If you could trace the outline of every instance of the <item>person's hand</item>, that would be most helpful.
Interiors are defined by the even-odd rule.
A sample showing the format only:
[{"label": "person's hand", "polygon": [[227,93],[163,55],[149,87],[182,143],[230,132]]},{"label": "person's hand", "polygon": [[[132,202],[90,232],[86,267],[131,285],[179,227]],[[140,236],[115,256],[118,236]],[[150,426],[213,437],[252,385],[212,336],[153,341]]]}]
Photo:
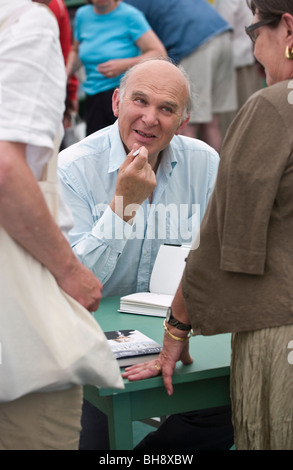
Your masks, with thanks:
[{"label": "person's hand", "polygon": [[148,152],[145,147],[141,147],[138,155],[133,157],[133,153],[140,147],[135,143],[133,150],[129,153],[120,167],[119,170],[116,184],[115,195],[110,205],[111,209],[120,217],[127,221],[133,217],[133,214],[146,198],[148,198],[152,193],[156,186],[156,176],[151,166],[148,161]]},{"label": "person's hand", "polygon": [[189,340],[185,341],[180,341],[172,339],[169,335],[165,333],[163,344],[163,348],[158,358],[158,359],[147,362],[134,365],[126,368],[124,373],[122,373],[122,377],[132,381],[144,379],[156,376],[162,374],[165,387],[168,395],[172,395],[173,391],[172,378],[177,361],[181,360],[184,365],[192,364],[193,360],[189,353]]},{"label": "person's hand", "polygon": [[69,129],[72,125],[72,117],[76,115],[77,115],[79,106],[78,100],[72,100],[66,99],[65,105],[65,109],[63,117],[63,123],[64,129]]},{"label": "person's hand", "polygon": [[116,77],[122,74],[126,71],[127,67],[127,62],[123,59],[115,59],[102,63],[97,66],[97,70],[106,77],[109,78]]},{"label": "person's hand", "polygon": [[78,261],[76,262],[69,271],[67,275],[63,276],[58,282],[58,285],[68,294],[72,297],[84,307],[91,312],[97,311],[102,295],[102,285],[98,278],[86,267]]}]

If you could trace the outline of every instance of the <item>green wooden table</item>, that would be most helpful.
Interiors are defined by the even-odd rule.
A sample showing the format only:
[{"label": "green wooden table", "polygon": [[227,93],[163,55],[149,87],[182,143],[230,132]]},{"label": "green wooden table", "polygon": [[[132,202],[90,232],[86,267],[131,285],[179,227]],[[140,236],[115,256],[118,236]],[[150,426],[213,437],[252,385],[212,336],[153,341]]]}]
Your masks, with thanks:
[{"label": "green wooden table", "polygon": [[[229,404],[230,400],[229,386],[230,368],[230,334],[209,337],[195,336],[190,341],[190,348],[194,363],[187,366],[178,363],[173,379],[174,389],[174,394],[170,398],[165,390],[161,376],[135,382],[125,381],[125,389],[120,391],[108,389],[101,389],[91,386],[84,387],[84,393],[87,400],[108,415],[110,442],[111,449],[122,450],[129,450],[133,448],[133,441],[132,422],[154,417],[164,416],[176,413]],[[95,317],[104,331],[124,329],[137,329],[162,344],[163,334],[163,319],[156,317],[119,313],[119,297],[112,297],[103,299]]]}]

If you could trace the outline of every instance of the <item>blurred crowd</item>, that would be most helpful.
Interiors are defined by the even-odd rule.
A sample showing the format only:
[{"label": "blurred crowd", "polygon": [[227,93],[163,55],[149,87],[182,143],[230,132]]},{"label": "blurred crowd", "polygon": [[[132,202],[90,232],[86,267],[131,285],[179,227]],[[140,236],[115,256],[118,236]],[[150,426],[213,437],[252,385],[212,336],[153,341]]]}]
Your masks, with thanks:
[{"label": "blurred crowd", "polygon": [[[115,122],[111,103],[113,91],[118,86],[122,75],[141,56],[161,56],[166,54],[175,62],[183,65],[191,80],[193,95],[191,119],[182,134],[192,137],[199,137],[219,152],[227,130],[237,112],[250,96],[265,85],[261,66],[256,61],[253,54],[253,46],[244,29],[251,23],[252,13],[244,0],[171,0],[167,2],[163,0],[97,0],[81,2],[80,6],[67,8],[65,0],[51,0],[50,7],[57,17],[60,30],[60,38],[68,75],[68,89],[64,119],[65,134],[70,135],[69,143]],[[126,9],[126,19],[117,8],[123,3],[134,7],[136,11]],[[93,4],[96,24],[92,23],[86,4]],[[105,15],[103,9],[108,8],[112,3],[113,13],[118,14],[114,22],[114,15]],[[125,43],[125,31],[131,31],[131,44]],[[80,115],[84,124],[83,128],[75,118]],[[92,29],[92,35],[84,34],[90,24]]]}]

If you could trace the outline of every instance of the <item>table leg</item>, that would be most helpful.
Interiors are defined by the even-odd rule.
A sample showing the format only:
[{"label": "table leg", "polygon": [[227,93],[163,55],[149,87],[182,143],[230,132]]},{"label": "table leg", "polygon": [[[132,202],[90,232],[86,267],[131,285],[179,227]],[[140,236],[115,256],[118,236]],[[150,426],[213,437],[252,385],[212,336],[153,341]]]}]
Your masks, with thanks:
[{"label": "table leg", "polygon": [[133,433],[132,422],[131,399],[129,394],[117,394],[112,397],[112,410],[108,417],[108,421],[110,444],[110,450],[129,450],[133,449]]}]

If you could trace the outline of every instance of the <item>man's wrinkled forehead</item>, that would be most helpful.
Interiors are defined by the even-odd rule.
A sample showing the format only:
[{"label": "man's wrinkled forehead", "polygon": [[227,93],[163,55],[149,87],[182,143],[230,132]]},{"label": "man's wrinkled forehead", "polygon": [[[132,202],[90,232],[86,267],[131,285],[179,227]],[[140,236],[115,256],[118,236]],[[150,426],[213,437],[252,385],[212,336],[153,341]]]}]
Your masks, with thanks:
[{"label": "man's wrinkled forehead", "polygon": [[167,63],[160,64],[162,63],[147,67],[147,64],[142,64],[134,70],[129,76],[125,85],[125,91],[127,91],[127,95],[150,93],[159,94],[164,94],[167,96],[174,97],[174,102],[176,102],[178,96],[183,90],[187,90],[187,84],[185,78],[179,70],[174,66]]}]

